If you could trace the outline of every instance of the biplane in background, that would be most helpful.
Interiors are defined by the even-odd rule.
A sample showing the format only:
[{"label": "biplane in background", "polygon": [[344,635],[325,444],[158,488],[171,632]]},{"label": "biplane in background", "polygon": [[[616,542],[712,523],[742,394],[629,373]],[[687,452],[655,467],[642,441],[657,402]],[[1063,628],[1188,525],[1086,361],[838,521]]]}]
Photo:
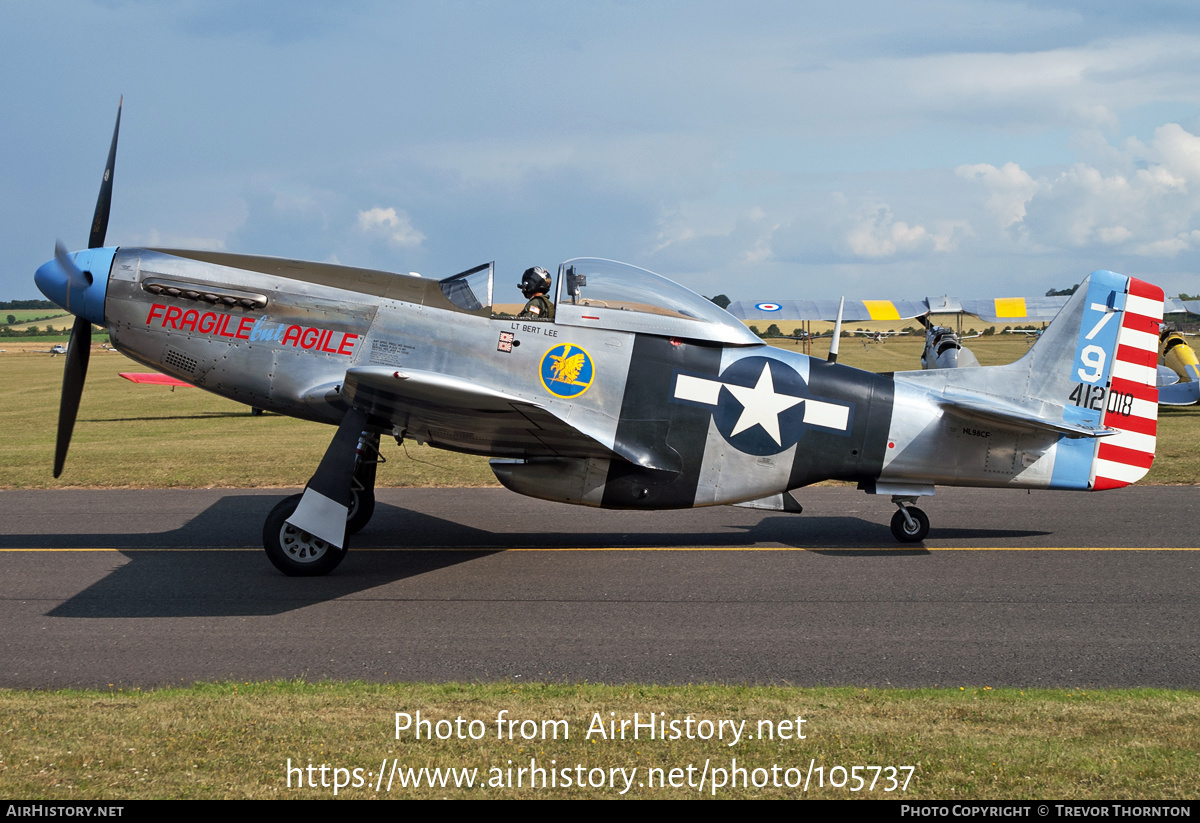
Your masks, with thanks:
[{"label": "biplane in background", "polygon": [[[977,358],[963,343],[967,338],[953,328],[932,324],[932,314],[972,314],[986,323],[1031,322],[1044,324],[1042,329],[1023,329],[1005,328],[1002,332],[1037,337],[1067,303],[1068,295],[1024,298],[962,299],[945,296],[903,301],[879,300],[845,300],[844,322],[915,319],[926,328],[926,338],[920,361],[922,370],[979,366]],[[1200,401],[1200,361],[1183,333],[1167,328],[1164,323],[1160,333],[1158,369],[1159,402],[1165,405],[1190,405]],[[833,300],[781,300],[775,301],[737,301],[729,304],[728,311],[746,322],[835,321],[841,303]],[[1200,314],[1200,302],[1167,297],[1164,301],[1164,314]],[[860,330],[857,334],[878,334]]]},{"label": "biplane in background", "polygon": [[1160,334],[1159,403],[1166,405],[1191,405],[1200,401],[1200,363],[1194,350],[1188,342],[1184,334],[1174,330],[1165,330]]},{"label": "biplane in background", "polygon": [[[843,322],[916,320],[925,328],[925,342],[920,361],[922,370],[980,366],[973,351],[963,345],[964,337],[959,330],[933,323],[932,316],[936,314],[972,314],[989,323],[1024,320],[1047,323],[1066,305],[1067,296],[1032,298],[964,299],[945,296],[913,300],[849,300],[843,301],[825,300],[738,301],[729,304],[728,311],[748,323],[756,321],[835,321],[841,308]],[[884,334],[888,332],[860,331],[856,334]]]}]

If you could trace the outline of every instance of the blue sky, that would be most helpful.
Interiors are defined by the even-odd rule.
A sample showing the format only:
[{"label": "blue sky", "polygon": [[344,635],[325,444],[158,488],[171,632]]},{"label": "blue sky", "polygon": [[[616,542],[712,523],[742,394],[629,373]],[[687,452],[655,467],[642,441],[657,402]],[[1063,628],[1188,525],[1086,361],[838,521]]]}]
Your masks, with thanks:
[{"label": "blue sky", "polygon": [[216,248],[443,276],[495,259],[503,298],[515,299],[522,269],[583,255],[614,258],[653,269],[705,294],[747,299],[1030,295],[1077,282],[1092,269],[1108,268],[1157,282],[1171,294],[1200,290],[1200,8],[1189,2],[849,2],[843,3],[743,2],[291,2],[0,1],[1,147],[7,160],[0,168],[0,299],[38,297],[31,275],[60,237],[71,249],[84,245],[119,95],[126,96],[108,244]]}]

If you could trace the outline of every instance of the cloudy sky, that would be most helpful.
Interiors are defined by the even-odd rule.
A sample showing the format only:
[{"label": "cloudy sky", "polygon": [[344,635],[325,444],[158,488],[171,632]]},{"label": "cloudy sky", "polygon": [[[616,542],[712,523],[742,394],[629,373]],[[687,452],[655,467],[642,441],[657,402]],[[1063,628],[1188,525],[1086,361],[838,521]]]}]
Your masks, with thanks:
[{"label": "cloudy sky", "polygon": [[486,2],[147,0],[0,0],[0,149],[0,300],[37,297],[31,275],[60,238],[73,249],[84,245],[119,97],[126,96],[108,244],[182,246],[294,257],[441,277],[495,259],[502,296],[514,300],[521,270],[577,256],[607,256],[653,269],[708,295],[723,292],[736,299],[1033,295],[1077,282],[1092,269],[1107,268],[1158,282],[1171,294],[1200,292],[1200,7],[1193,2],[904,2]]}]

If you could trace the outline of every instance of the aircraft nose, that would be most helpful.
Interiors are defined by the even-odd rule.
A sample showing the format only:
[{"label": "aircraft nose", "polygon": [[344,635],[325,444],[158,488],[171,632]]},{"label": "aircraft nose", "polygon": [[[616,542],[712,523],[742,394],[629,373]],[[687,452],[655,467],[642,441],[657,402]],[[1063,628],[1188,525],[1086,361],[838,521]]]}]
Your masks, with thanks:
[{"label": "aircraft nose", "polygon": [[97,325],[105,326],[104,307],[108,278],[117,248],[99,248],[69,253],[59,247],[54,259],[48,261],[38,268],[35,274],[35,284],[47,298],[62,308]]}]

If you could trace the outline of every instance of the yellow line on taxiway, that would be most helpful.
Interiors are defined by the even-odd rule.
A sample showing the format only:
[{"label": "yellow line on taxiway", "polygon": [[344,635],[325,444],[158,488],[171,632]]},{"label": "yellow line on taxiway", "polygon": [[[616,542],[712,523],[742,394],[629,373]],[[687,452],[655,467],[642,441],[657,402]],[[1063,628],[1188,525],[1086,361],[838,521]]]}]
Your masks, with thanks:
[{"label": "yellow line on taxiway", "polygon": [[[439,547],[377,547],[351,548],[354,553],[369,552],[520,552],[848,552],[941,552],[964,551],[1016,552],[1113,551],[1124,552],[1147,551],[1200,551],[1199,547],[928,547],[916,544],[870,547],[811,546],[807,547],[535,547],[478,546],[474,547],[443,546]],[[101,548],[40,548],[28,547],[24,548],[0,548],[0,553],[58,553],[117,552],[121,553],[201,551],[206,552],[262,552],[262,547],[239,547]]]}]

